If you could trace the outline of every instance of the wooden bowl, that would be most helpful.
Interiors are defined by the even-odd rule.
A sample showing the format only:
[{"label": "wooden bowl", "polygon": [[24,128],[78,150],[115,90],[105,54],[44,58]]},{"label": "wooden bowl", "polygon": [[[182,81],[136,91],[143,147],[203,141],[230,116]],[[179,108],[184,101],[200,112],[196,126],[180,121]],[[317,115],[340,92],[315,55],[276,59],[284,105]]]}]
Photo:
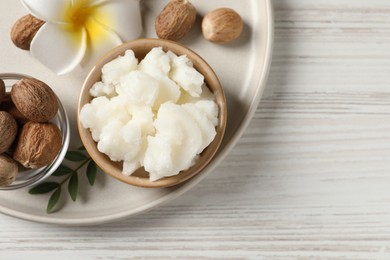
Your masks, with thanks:
[{"label": "wooden bowl", "polygon": [[219,121],[216,130],[217,134],[212,142],[200,155],[195,165],[185,171],[180,172],[178,175],[164,178],[153,182],[149,180],[149,174],[142,168],[139,169],[130,176],[126,176],[122,174],[122,162],[114,162],[110,160],[108,156],[98,151],[97,144],[92,138],[90,130],[85,128],[81,125],[79,117],[77,117],[78,127],[81,139],[86,149],[92,158],[104,172],[125,183],[141,187],[154,188],[169,187],[184,182],[202,171],[215,155],[222,141],[226,127],[227,115],[227,110],[226,101],[223,89],[216,75],[212,69],[201,57],[191,50],[184,46],[174,42],[160,39],[140,39],[128,42],[110,51],[100,59],[87,76],[81,91],[78,107],[78,116],[82,107],[91,101],[92,97],[89,93],[90,88],[97,82],[101,80],[101,70],[104,65],[120,55],[124,55],[125,50],[132,49],[140,62],[150,50],[155,47],[162,47],[164,51],[171,51],[178,55],[186,55],[192,62],[197,70],[205,77],[205,81],[208,87],[215,96],[215,101],[219,108]]}]

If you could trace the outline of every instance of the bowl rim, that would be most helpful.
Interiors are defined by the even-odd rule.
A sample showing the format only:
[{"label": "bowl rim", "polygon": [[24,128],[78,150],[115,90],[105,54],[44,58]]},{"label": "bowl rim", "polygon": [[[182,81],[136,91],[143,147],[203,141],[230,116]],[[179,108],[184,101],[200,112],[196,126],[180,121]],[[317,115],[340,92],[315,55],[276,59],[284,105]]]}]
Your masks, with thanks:
[{"label": "bowl rim", "polygon": [[[167,40],[152,38],[142,38],[124,43],[110,50],[98,60],[85,78],[79,97],[77,112],[77,122],[80,138],[84,146],[91,157],[96,163],[105,173],[118,180],[131,185],[146,188],[160,188],[173,186],[185,182],[201,172],[212,160],[215,156],[222,142],[224,136],[227,123],[227,107],[225,94],[222,86],[215,72],[209,64],[198,54],[186,46],[176,42]],[[165,51],[170,50],[179,55],[187,55],[196,69],[208,73],[203,73],[206,82],[209,81],[213,82],[213,88],[217,89],[219,93],[214,93],[219,109],[219,114],[218,116],[219,122],[216,127],[217,133],[211,144],[202,151],[201,156],[207,151],[207,158],[202,158],[202,164],[198,164],[199,161],[187,170],[181,172],[174,176],[166,177],[156,181],[150,181],[149,178],[143,178],[132,175],[126,176],[122,174],[122,167],[119,174],[112,171],[118,167],[113,166],[114,163],[108,159],[110,163],[106,163],[96,159],[97,156],[108,158],[106,155],[97,150],[97,144],[92,138],[90,130],[83,127],[80,121],[79,115],[83,106],[89,102],[92,98],[89,94],[89,90],[97,80],[92,79],[98,75],[98,80],[101,79],[101,69],[105,64],[123,54],[126,50],[145,47],[150,48],[147,52],[156,47],[162,47]],[[87,98],[88,102],[84,102]],[[209,84],[207,84],[210,90]]]},{"label": "bowl rim", "polygon": [[[61,131],[62,137],[62,144],[61,149],[52,163],[44,167],[33,170],[39,171],[39,173],[35,174],[29,178],[24,181],[22,181],[5,186],[0,186],[0,191],[5,190],[15,190],[28,187],[39,184],[44,180],[51,176],[57,169],[60,165],[64,159],[68,149],[70,141],[70,124],[68,115],[64,106],[59,98],[56,93],[59,108],[56,115],[52,120],[62,121],[64,126],[63,128],[59,127]],[[0,77],[3,81],[10,80],[19,80],[23,78],[33,78],[35,77],[26,74],[9,72],[10,73],[0,73]]]}]

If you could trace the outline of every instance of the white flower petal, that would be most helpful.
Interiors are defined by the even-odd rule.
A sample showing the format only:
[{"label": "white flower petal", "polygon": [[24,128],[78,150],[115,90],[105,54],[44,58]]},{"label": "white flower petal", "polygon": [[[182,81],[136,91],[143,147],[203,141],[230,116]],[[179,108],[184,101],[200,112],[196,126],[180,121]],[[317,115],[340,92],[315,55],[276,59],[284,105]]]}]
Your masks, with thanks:
[{"label": "white flower petal", "polygon": [[87,40],[87,50],[84,58],[81,63],[82,67],[87,71],[91,69],[95,64],[105,53],[123,43],[119,36],[116,33],[105,28],[99,23],[93,19],[88,19],[86,26],[87,32],[88,33]]},{"label": "white flower petal", "polygon": [[31,44],[31,54],[43,64],[49,68],[54,72],[58,74],[64,74],[69,72],[75,68],[81,61],[86,51],[86,32],[83,28],[78,31],[71,30],[64,26],[49,23],[45,23],[37,33]]},{"label": "white flower petal", "polygon": [[38,18],[47,22],[62,23],[66,23],[66,12],[70,7],[72,3],[72,0],[21,0],[22,3],[29,12],[34,16]]},{"label": "white flower petal", "polygon": [[142,32],[142,24],[141,13],[140,9],[139,0],[116,0],[112,1],[105,1],[97,7],[96,14],[94,14],[94,18],[102,24],[112,30],[116,32],[119,36],[124,41],[132,40],[139,37]]},{"label": "white flower petal", "polygon": [[74,6],[76,5],[91,6],[100,4],[111,0],[71,0]]}]

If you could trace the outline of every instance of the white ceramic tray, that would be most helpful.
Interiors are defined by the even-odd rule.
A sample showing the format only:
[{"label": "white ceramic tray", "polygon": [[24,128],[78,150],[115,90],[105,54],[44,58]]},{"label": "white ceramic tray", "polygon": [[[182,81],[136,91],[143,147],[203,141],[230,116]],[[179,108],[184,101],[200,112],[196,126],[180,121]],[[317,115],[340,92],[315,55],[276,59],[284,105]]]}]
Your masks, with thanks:
[{"label": "white ceramic tray", "polygon": [[[69,200],[61,201],[63,208],[54,214],[46,214],[46,206],[49,195],[29,195],[27,189],[12,191],[0,191],[0,212],[26,220],[63,225],[91,225],[123,219],[145,211],[175,198],[192,188],[215,168],[235,145],[246,128],[256,109],[265,85],[270,65],[273,41],[273,13],[271,0],[223,0],[217,1],[197,0],[193,2],[201,16],[219,7],[231,7],[241,14],[245,23],[244,31],[239,40],[227,45],[212,44],[201,36],[199,15],[191,34],[185,37],[181,42],[199,54],[214,68],[225,90],[228,104],[228,124],[225,137],[218,155],[204,171],[189,181],[176,187],[160,189],[146,189],[129,186],[109,177],[103,173],[99,175],[94,187],[89,187],[85,178],[81,178],[80,183],[81,190],[78,200],[74,203]],[[2,41],[0,45],[0,72],[16,72],[33,76],[46,82],[53,88],[65,106],[71,121],[71,149],[80,146],[76,123],[76,108],[80,89],[86,73],[80,69],[64,76],[57,76],[44,67],[30,56],[29,52],[22,51],[13,46],[9,36],[13,23],[26,12],[19,1],[11,0],[1,0],[0,5],[0,13],[2,22],[0,26],[0,33]],[[155,37],[154,26],[154,20],[167,1],[141,0],[145,31],[143,37]]]}]

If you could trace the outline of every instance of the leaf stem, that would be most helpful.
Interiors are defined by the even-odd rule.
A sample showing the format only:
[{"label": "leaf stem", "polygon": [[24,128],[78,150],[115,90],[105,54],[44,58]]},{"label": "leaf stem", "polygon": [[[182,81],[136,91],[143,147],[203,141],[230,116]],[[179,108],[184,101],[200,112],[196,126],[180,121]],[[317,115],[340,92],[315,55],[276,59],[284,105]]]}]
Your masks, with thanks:
[{"label": "leaf stem", "polygon": [[72,174],[70,174],[59,183],[60,186],[61,184],[61,186],[75,174],[77,174],[77,171],[80,169],[90,161],[91,161],[91,158],[88,158],[75,169],[72,172]]},{"label": "leaf stem", "polygon": [[86,175],[91,186],[92,186],[95,180],[96,174],[96,165],[91,158],[82,153],[81,151],[85,151],[85,148],[81,147],[76,151],[68,151],[67,155],[69,156],[64,159],[74,162],[80,163],[77,168],[73,169],[62,164],[61,163],[62,169],[57,171],[58,173],[52,175],[58,177],[62,176],[65,178],[58,182],[49,182],[43,183],[29,190],[29,193],[34,195],[47,193],[51,191],[55,191],[50,196],[46,210],[48,214],[52,213],[61,195],[62,186],[68,181],[68,191],[73,201],[77,201],[76,200],[79,186],[78,179],[79,170],[83,167],[88,164],[86,171]]},{"label": "leaf stem", "polygon": [[80,166],[75,169],[74,168],[74,172],[76,172],[80,169],[86,164],[90,161],[91,161],[91,158],[86,159],[82,164],[81,162]]}]

